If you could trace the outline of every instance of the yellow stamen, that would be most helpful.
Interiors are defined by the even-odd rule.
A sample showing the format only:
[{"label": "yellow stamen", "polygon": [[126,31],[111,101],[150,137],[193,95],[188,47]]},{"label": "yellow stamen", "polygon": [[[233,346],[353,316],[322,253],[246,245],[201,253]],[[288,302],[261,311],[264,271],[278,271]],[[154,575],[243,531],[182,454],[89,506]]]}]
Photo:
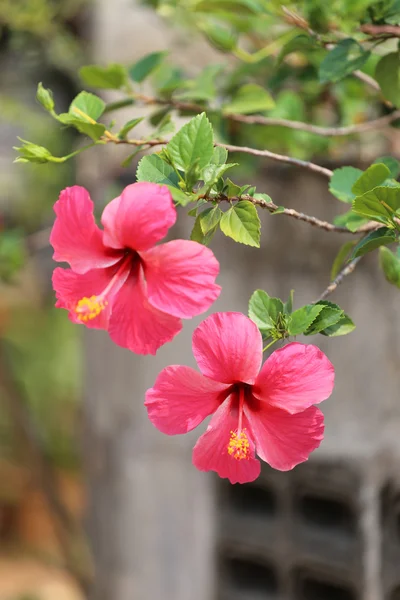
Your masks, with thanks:
[{"label": "yellow stamen", "polygon": [[248,438],[244,429],[239,434],[233,431],[230,432],[231,435],[229,443],[227,447],[228,454],[237,460],[250,459],[250,446]]},{"label": "yellow stamen", "polygon": [[104,310],[108,303],[107,301],[102,300],[100,296],[93,295],[89,299],[88,297],[84,297],[80,299],[74,308],[77,318],[81,321],[86,322],[95,318]]}]

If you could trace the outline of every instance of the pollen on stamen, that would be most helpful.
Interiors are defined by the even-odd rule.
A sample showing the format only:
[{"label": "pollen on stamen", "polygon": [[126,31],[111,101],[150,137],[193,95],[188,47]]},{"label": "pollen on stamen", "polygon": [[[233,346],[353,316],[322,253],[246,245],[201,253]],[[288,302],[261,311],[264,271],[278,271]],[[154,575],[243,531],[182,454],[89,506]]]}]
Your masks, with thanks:
[{"label": "pollen on stamen", "polygon": [[247,459],[248,461],[250,458],[250,444],[247,436],[244,429],[242,430],[239,435],[233,431],[230,432],[230,438],[229,443],[227,447],[228,454],[237,460]]},{"label": "pollen on stamen", "polygon": [[95,318],[104,310],[108,303],[107,301],[103,300],[98,296],[93,295],[89,298],[85,297],[79,300],[74,309],[78,319],[83,322],[86,322]]}]

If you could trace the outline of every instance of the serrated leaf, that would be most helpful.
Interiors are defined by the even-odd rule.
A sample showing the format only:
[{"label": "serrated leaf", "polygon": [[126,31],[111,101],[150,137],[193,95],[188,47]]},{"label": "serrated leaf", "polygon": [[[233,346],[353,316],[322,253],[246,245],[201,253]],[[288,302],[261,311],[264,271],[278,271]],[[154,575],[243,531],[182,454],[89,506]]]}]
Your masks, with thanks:
[{"label": "serrated leaf", "polygon": [[190,121],[179,130],[168,144],[166,148],[173,163],[176,167],[184,171],[190,168],[192,164],[197,162],[198,168],[204,168],[209,162],[213,154],[213,133],[211,125],[205,113],[201,113]]},{"label": "serrated leaf", "polygon": [[399,51],[388,54],[382,57],[377,64],[375,70],[375,77],[381,88],[384,97],[396,106],[400,104],[400,56]]},{"label": "serrated leaf", "polygon": [[204,245],[208,245],[215,233],[218,227],[216,227],[205,234],[203,233],[200,222],[200,214],[197,217],[191,233],[190,238],[193,241],[195,241]]},{"label": "serrated leaf", "polygon": [[344,314],[339,321],[335,324],[319,332],[323,335],[331,337],[335,337],[349,334],[354,330],[356,326],[352,320],[348,315]]},{"label": "serrated leaf", "polygon": [[99,123],[92,123],[88,121],[83,117],[79,117],[69,113],[62,113],[57,116],[58,121],[65,125],[73,127],[83,134],[88,136],[95,141],[99,140],[105,132],[106,128],[103,124]]},{"label": "serrated leaf", "polygon": [[335,279],[349,254],[352,249],[356,243],[355,241],[345,242],[340,248],[336,256],[331,269],[330,278],[332,282]]},{"label": "serrated leaf", "polygon": [[379,186],[368,192],[355,198],[353,202],[353,211],[372,220],[389,224],[390,220],[389,216],[400,208],[400,188],[387,187],[383,186]]},{"label": "serrated leaf", "polygon": [[252,295],[249,301],[248,314],[250,319],[254,321],[262,333],[267,334],[274,330],[275,330],[276,324],[279,314],[284,313],[284,307],[282,302],[280,299],[271,297],[263,290],[256,290]]},{"label": "serrated leaf", "polygon": [[72,102],[69,108],[69,113],[78,118],[83,118],[86,116],[96,121],[103,114],[106,105],[102,99],[95,95],[85,91],[81,91]]},{"label": "serrated leaf", "polygon": [[254,205],[248,201],[240,201],[223,214],[220,223],[220,227],[224,234],[238,242],[255,247],[260,247],[260,228],[261,226],[257,211]]},{"label": "serrated leaf", "polygon": [[381,247],[379,252],[380,254],[380,264],[386,278],[388,282],[400,288],[400,257],[396,256],[392,251],[385,247]]},{"label": "serrated leaf", "polygon": [[79,71],[79,76],[86,85],[93,87],[104,89],[119,89],[124,86],[127,80],[127,72],[124,66],[119,64],[111,64],[105,67],[97,65],[89,65],[81,67]]},{"label": "serrated leaf", "polygon": [[262,87],[256,84],[245,84],[239,89],[229,103],[223,106],[223,114],[246,114],[273,109],[275,105],[275,102],[269,93]]},{"label": "serrated leaf", "polygon": [[344,202],[349,203],[353,201],[356,195],[352,191],[353,186],[363,173],[363,171],[359,169],[350,166],[346,166],[334,170],[329,183],[329,190],[335,197]]},{"label": "serrated leaf", "polygon": [[396,234],[392,228],[382,227],[370,233],[359,241],[355,247],[352,253],[351,259],[362,256],[372,251],[381,246],[387,245],[393,242],[396,238]]},{"label": "serrated leaf", "polygon": [[288,333],[291,335],[299,335],[305,332],[311,325],[317,317],[320,314],[324,307],[320,305],[307,305],[293,312],[289,321],[288,328]]},{"label": "serrated leaf", "polygon": [[144,81],[161,63],[168,52],[162,51],[159,52],[155,52],[148,54],[132,65],[128,69],[129,76],[134,82],[140,83]]},{"label": "serrated leaf", "polygon": [[137,168],[136,175],[137,181],[146,181],[154,183],[170,185],[170,186],[178,188],[179,177],[171,166],[164,161],[161,157],[156,154],[144,156],[140,161]]},{"label": "serrated leaf", "polygon": [[215,206],[205,210],[199,214],[199,219],[202,232],[205,235],[211,231],[211,230],[216,229],[218,225],[223,214],[219,206]]},{"label": "serrated leaf", "polygon": [[128,133],[142,121],[144,120],[144,116],[139,118],[131,119],[122,127],[118,133],[118,136],[120,140],[125,139]]},{"label": "serrated leaf", "polygon": [[213,185],[226,171],[238,165],[238,163],[227,163],[223,164],[210,164],[205,167],[201,173],[201,178],[207,186]]},{"label": "serrated leaf", "polygon": [[352,191],[355,196],[359,196],[365,193],[382,184],[386,179],[390,177],[390,172],[387,166],[382,163],[374,164],[369,167],[362,174],[352,187]]},{"label": "serrated leaf", "polygon": [[365,50],[355,39],[347,38],[338,43],[325,57],[319,68],[319,78],[321,83],[334,82],[339,81],[356,70],[361,68],[370,56],[370,52]]},{"label": "serrated leaf", "polygon": [[400,172],[400,163],[398,160],[391,156],[384,156],[377,158],[374,162],[374,164],[382,163],[388,168],[390,172],[390,176],[395,179],[399,176]]},{"label": "serrated leaf", "polygon": [[333,303],[326,301],[321,301],[315,304],[317,306],[323,306],[321,311],[308,329],[304,333],[304,335],[313,335],[319,333],[324,330],[337,324],[344,315],[344,311],[337,305]]}]

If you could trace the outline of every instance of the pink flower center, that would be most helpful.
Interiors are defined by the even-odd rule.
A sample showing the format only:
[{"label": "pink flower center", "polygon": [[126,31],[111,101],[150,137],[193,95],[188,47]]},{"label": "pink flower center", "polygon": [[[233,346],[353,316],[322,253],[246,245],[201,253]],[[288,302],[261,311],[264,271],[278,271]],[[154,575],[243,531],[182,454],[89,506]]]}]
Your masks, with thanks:
[{"label": "pink flower center", "polygon": [[244,399],[245,392],[244,388],[241,384],[239,388],[238,428],[239,429],[230,432],[230,437],[227,449],[228,454],[237,460],[250,459],[250,444],[246,432],[246,428],[242,428],[243,415]]},{"label": "pink flower center", "polygon": [[72,309],[80,321],[86,322],[95,318],[106,308],[109,303],[107,299],[117,288],[119,289],[126,279],[129,274],[130,269],[135,257],[134,258],[130,252],[122,261],[118,269],[106,287],[100,294],[89,297],[84,297],[79,300]]}]

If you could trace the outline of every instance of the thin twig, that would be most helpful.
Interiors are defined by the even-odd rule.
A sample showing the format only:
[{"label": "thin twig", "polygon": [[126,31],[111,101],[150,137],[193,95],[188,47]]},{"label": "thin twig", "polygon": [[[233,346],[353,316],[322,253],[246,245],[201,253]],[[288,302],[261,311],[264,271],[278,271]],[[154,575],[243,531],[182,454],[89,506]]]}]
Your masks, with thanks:
[{"label": "thin twig", "polygon": [[357,234],[369,232],[380,226],[376,223],[368,223],[361,227],[355,231],[351,231],[342,226],[337,226],[331,223],[289,208],[281,208],[272,201],[268,202],[260,198],[255,198],[249,195],[243,195],[239,197],[233,197],[229,198],[222,195],[213,200],[220,202],[225,201],[229,202],[242,200],[246,200],[257,206],[267,210],[273,214],[279,209],[278,214],[283,214],[290,217],[307,223],[311,225],[329,232],[343,233],[357,235]]},{"label": "thin twig", "polygon": [[362,257],[360,256],[353,259],[348,265],[343,268],[332,282],[326,288],[315,302],[323,300],[337,289],[337,287],[341,284],[345,277],[351,274],[355,269],[358,263]]},{"label": "thin twig", "polygon": [[[400,109],[390,114],[361,124],[339,127],[323,127],[303,122],[271,117],[267,117],[260,115],[244,115],[233,113],[222,113],[222,116],[232,121],[265,126],[278,126],[295,130],[299,130],[326,137],[336,137],[354,135],[381,129],[389,125],[393,122],[400,118]],[[135,99],[141,101],[147,105],[157,105],[170,106],[177,110],[200,112],[208,109],[200,104],[183,102],[171,99],[167,100],[161,99],[140,94],[134,94]],[[380,89],[379,86],[375,89]]]},{"label": "thin twig", "polygon": [[284,155],[274,153],[267,150],[263,150],[242,146],[238,146],[227,144],[223,144],[217,143],[216,146],[224,147],[226,149],[230,152],[240,152],[256,156],[265,157],[278,162],[289,164],[307,169],[313,172],[321,174],[328,178],[329,178],[334,174],[331,170],[311,162],[298,159]]},{"label": "thin twig", "polygon": [[393,25],[387,24],[380,25],[370,24],[365,24],[360,26],[360,31],[369,35],[373,37],[379,37],[383,35],[390,37],[400,38],[400,26]]},{"label": "thin twig", "polygon": [[11,373],[10,365],[6,363],[4,351],[0,357],[0,384],[4,391],[2,395],[3,401],[7,403],[7,407],[13,421],[14,425],[25,445],[34,474],[43,493],[53,518],[55,530],[64,558],[66,568],[84,593],[88,592],[89,579],[82,565],[82,557],[75,557],[73,547],[79,540],[81,534],[77,524],[59,496],[53,470],[42,447],[39,435],[31,418],[23,398],[23,393]]},{"label": "thin twig", "polygon": [[355,134],[359,134],[376,130],[382,129],[398,119],[400,119],[400,109],[388,115],[366,122],[360,124],[340,127],[324,127],[297,121],[291,121],[284,119],[265,117],[261,115],[242,115],[230,114],[224,115],[234,121],[240,122],[248,124],[253,124],[269,126],[279,126],[295,130],[299,130],[326,137],[343,136],[347,136]]}]

